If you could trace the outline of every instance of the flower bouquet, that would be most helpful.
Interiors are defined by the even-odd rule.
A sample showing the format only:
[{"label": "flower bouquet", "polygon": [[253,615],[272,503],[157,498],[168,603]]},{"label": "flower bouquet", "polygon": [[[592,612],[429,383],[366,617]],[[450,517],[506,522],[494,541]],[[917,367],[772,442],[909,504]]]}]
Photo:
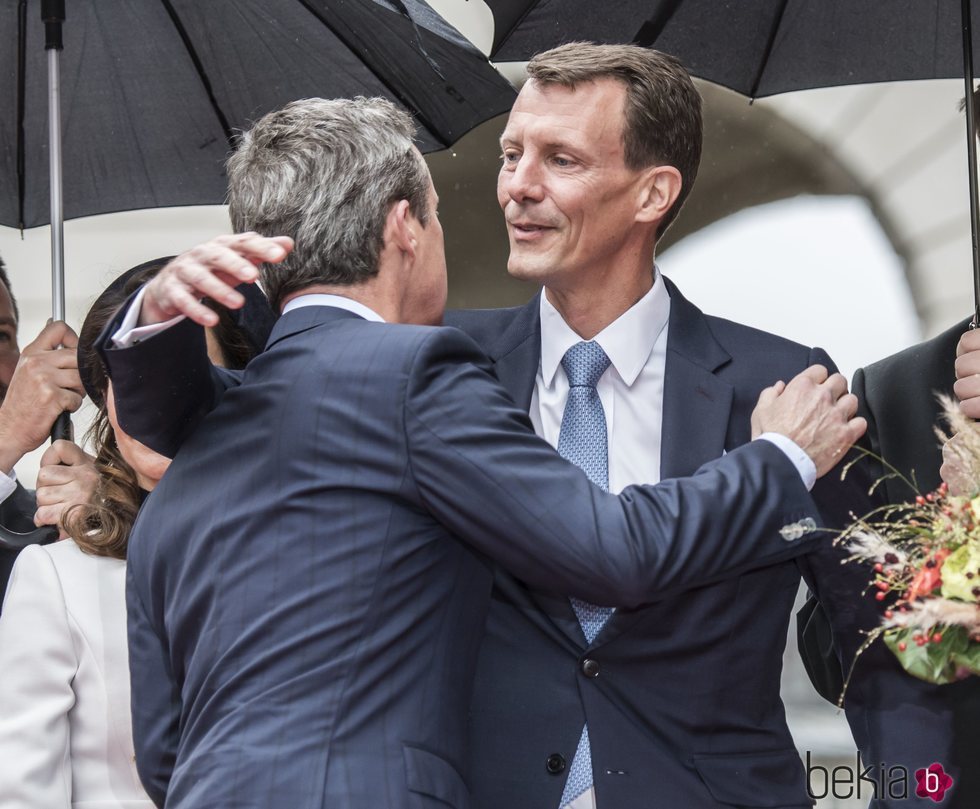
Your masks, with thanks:
[{"label": "flower bouquet", "polygon": [[[974,423],[962,415],[950,399],[942,401],[952,434],[956,435],[954,451],[968,495],[953,495],[945,483],[936,491],[918,496],[911,503],[881,507],[845,530],[840,538],[855,558],[872,565],[875,575],[870,587],[884,607],[882,624],[868,637],[865,648],[880,636],[908,673],[931,683],[944,684],[980,673],[980,436]],[[941,440],[948,437],[937,429]]]}]

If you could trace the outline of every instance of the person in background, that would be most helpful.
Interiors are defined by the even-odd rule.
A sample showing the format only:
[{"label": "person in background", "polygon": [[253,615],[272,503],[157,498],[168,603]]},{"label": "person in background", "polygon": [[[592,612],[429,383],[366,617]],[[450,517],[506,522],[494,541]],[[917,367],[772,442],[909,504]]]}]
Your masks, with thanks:
[{"label": "person in background", "polygon": [[[980,331],[972,330],[969,317],[932,338],[855,371],[852,388],[860,403],[859,410],[869,425],[864,441],[871,452],[871,478],[882,482],[875,489],[875,506],[904,503],[936,489],[944,480],[954,493],[971,494],[978,482],[964,479],[954,451],[955,437],[943,447],[934,430],[943,425],[943,411],[937,393],[959,398],[962,411],[973,419],[980,418]],[[921,727],[943,722],[949,728],[947,745],[934,756],[955,779],[954,787],[943,805],[951,809],[976,809],[980,802],[980,694],[980,678],[972,677],[957,683],[940,686],[914,680],[909,676],[908,689],[916,695],[902,703],[901,712]],[[846,666],[842,665],[832,646],[833,632],[824,613],[811,598],[800,612],[798,640],[804,664],[812,682],[824,698],[835,705],[843,688]],[[891,654],[880,641],[867,650],[857,666],[898,667]],[[980,113],[980,91],[974,93],[975,114]]]},{"label": "person in background", "polygon": [[[62,411],[75,412],[81,404],[84,392],[78,376],[76,354],[77,336],[64,322],[49,322],[33,342],[20,352],[18,346],[19,311],[4,263],[0,260],[0,417],[0,525],[16,533],[25,533],[41,525],[58,525],[60,517],[71,504],[87,502],[98,482],[91,458],[70,440],[55,441],[42,457],[43,474],[39,474],[36,493],[26,489],[16,478],[14,468],[23,456],[48,440],[55,420]],[[5,545],[0,539],[0,601],[6,587],[18,550]]]},{"label": "person in background", "polygon": [[[85,320],[78,345],[81,382],[98,411],[91,431],[99,489],[90,502],[68,508],[64,527],[72,538],[52,545],[32,545],[23,551],[15,564],[0,624],[0,808],[5,809],[66,809],[74,805],[140,809],[153,807],[139,781],[133,758],[124,584],[128,536],[141,504],[171,463],[131,438],[118,427],[110,384],[93,344],[104,325],[131,291],[154,275],[169,258],[144,263],[124,273],[99,296]],[[274,317],[259,289],[248,287],[246,309],[233,313],[216,306],[221,321],[209,336],[209,353],[215,363],[241,369],[265,342]],[[250,329],[240,327],[247,317]]]}]

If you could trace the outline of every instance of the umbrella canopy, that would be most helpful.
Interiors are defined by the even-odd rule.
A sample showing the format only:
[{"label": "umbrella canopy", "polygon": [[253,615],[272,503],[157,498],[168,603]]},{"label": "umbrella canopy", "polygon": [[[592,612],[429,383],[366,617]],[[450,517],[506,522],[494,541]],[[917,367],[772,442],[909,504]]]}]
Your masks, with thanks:
[{"label": "umbrella canopy", "polygon": [[[848,84],[963,77],[961,0],[703,0],[618,0],[604,4],[588,0],[485,0],[494,15],[495,33],[491,57],[497,61],[527,60],[536,53],[564,43],[581,40],[603,43],[638,43],[678,56],[692,74],[755,98],[796,90]],[[980,0],[972,0],[973,20],[980,20]]]},{"label": "umbrella canopy", "polygon": [[[445,148],[477,124],[510,108],[515,92],[472,45],[421,0],[164,0],[152,3],[129,0],[76,0],[69,4],[61,60],[65,218],[124,210],[223,202],[227,185],[223,165],[236,133],[267,112],[300,97],[384,96],[410,110],[419,125],[418,145],[424,152]],[[49,222],[47,111],[47,72],[43,28],[36,3],[20,0],[0,4],[0,75],[7,77],[0,89],[0,226],[31,227]]]}]

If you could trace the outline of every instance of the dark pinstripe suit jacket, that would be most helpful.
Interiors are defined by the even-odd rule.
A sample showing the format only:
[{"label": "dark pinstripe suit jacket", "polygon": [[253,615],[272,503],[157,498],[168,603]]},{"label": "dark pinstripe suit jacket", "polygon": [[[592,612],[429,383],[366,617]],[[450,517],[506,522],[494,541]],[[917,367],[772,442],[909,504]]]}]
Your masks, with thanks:
[{"label": "dark pinstripe suit jacket", "polygon": [[[532,433],[528,420],[493,378],[486,360],[469,338],[455,330],[370,323],[338,308],[306,307],[281,317],[265,350],[187,440],[162,482],[143,507],[130,542],[128,599],[134,728],[140,774],[153,798],[176,807],[376,808],[470,806],[465,769],[465,720],[492,579],[483,557],[490,557],[539,589],[629,606],[768,560],[777,563],[809,543],[781,539],[779,528],[817,513],[793,466],[773,445],[758,441],[706,466],[692,479],[627,490],[620,498],[601,492]],[[171,401],[153,388],[154,367],[137,373],[141,348],[107,352],[123,426],[127,401],[155,402],[158,428]],[[180,344],[191,323],[148,341],[177,340],[159,358],[180,370],[204,346]],[[208,370],[202,380],[185,380],[174,389],[176,398],[199,398]]]}]

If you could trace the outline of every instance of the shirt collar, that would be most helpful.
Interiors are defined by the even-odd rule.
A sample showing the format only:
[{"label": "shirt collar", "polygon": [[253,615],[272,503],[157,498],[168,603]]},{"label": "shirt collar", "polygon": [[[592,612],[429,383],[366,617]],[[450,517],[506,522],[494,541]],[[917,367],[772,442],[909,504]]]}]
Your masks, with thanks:
[{"label": "shirt collar", "polygon": [[311,293],[300,295],[290,300],[282,310],[282,315],[291,311],[306,306],[329,306],[346,310],[358,315],[368,321],[385,322],[383,318],[371,309],[358,301],[340,295],[319,293]]},{"label": "shirt collar", "polygon": [[[656,266],[653,286],[641,299],[593,338],[600,345],[627,386],[631,386],[646,363],[659,336],[667,325],[669,316],[669,294]],[[540,298],[541,350],[541,367],[544,384],[551,389],[561,359],[570,347],[582,340],[567,324],[557,310],[548,300],[543,291]]]}]

